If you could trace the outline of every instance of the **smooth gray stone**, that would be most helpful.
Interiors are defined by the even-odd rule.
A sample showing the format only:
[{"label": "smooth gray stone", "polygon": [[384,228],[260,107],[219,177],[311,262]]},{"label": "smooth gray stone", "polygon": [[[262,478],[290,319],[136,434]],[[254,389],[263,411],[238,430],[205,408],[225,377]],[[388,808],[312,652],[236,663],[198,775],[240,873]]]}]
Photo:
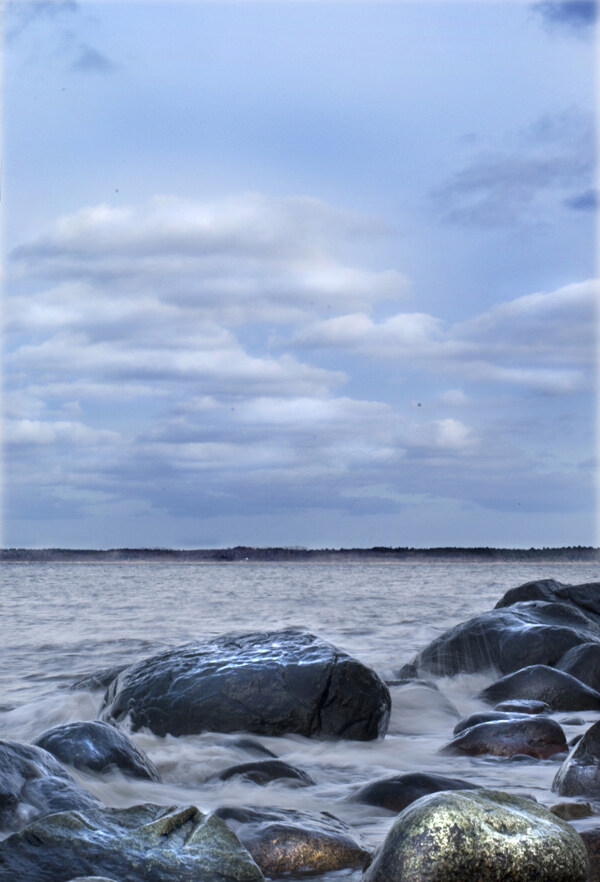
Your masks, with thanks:
[{"label": "smooth gray stone", "polygon": [[557,753],[566,752],[568,748],[564,733],[560,725],[550,718],[538,716],[529,716],[523,719],[501,720],[480,723],[465,730],[444,746],[440,752],[446,754],[475,756],[485,754],[509,757],[517,755],[545,759]]},{"label": "smooth gray stone", "polygon": [[50,752],[62,762],[81,770],[89,770],[100,773],[105,773],[117,770],[126,775],[158,782],[160,777],[156,768],[143,751],[139,748],[123,733],[108,723],[97,721],[80,721],[58,726],[44,733],[35,741],[36,745]]},{"label": "smooth gray stone", "polygon": [[520,714],[530,714],[530,715],[550,713],[552,709],[546,702],[530,699],[511,699],[502,701],[495,706],[495,710],[500,711],[512,712]]},{"label": "smooth gray stone", "polygon": [[600,694],[572,676],[545,665],[532,665],[505,676],[480,692],[478,697],[490,704],[495,704],[506,699],[523,698],[545,701],[553,711],[600,710]]},{"label": "smooth gray stone", "polygon": [[99,805],[97,798],[79,785],[55,757],[40,747],[5,741],[0,743],[0,830],[4,832],[16,831],[35,819],[51,813],[74,809],[88,809]]},{"label": "smooth gray stone", "polygon": [[506,674],[533,664],[553,665],[572,647],[583,643],[600,641],[600,622],[572,604],[534,600],[485,612],[453,627],[436,638],[399,672],[400,676],[409,676],[416,670],[419,675],[452,676],[461,673],[473,673],[493,670]]},{"label": "smooth gray stone", "polygon": [[466,780],[425,773],[408,773],[406,774],[377,779],[362,786],[349,797],[347,801],[380,807],[398,813],[416,800],[428,794],[446,790],[458,790],[477,789],[478,785],[472,784]]},{"label": "smooth gray stone", "polygon": [[361,843],[357,832],[328,812],[316,814],[286,809],[269,810],[239,807],[223,807],[216,810],[215,814],[224,819],[236,834],[265,874],[276,877],[315,875],[347,868],[364,867],[370,856],[369,850]]},{"label": "smooth gray stone", "polygon": [[108,687],[100,717],[109,722],[119,722],[129,716],[134,730],[147,727],[156,734],[188,735],[205,731],[242,732],[269,735],[296,733],[306,736],[325,736],[361,740],[370,740],[384,735],[388,725],[391,702],[389,690],[375,672],[332,645],[302,630],[292,628],[280,631],[225,635],[207,643],[192,644],[161,653],[126,669]]},{"label": "smooth gray stone", "polygon": [[125,882],[263,882],[263,875],[247,851],[223,821],[216,817],[203,815],[195,806],[168,808],[146,804],[126,809],[94,809],[54,814],[33,823],[0,843],[0,879],[27,882],[67,882],[78,876],[98,875]]},{"label": "smooth gray stone", "polygon": [[566,603],[579,609],[600,623],[600,582],[583,583],[576,585],[567,585],[552,579],[545,579],[532,581],[507,591],[503,597],[496,605],[496,609],[504,608],[524,601],[537,600]]},{"label": "smooth gray stone", "polygon": [[314,781],[307,773],[288,764],[278,759],[265,760],[235,765],[226,769],[217,775],[218,779],[224,781],[238,776],[259,785],[263,786],[276,780],[285,780],[298,786],[314,785]]},{"label": "smooth gray stone", "polygon": [[563,796],[586,796],[594,798],[600,798],[600,721],[593,724],[576,743],[560,767],[553,781],[552,790]]},{"label": "smooth gray stone", "polygon": [[491,790],[472,790],[436,793],[417,800],[398,815],[386,838],[363,877],[363,882],[458,882],[488,882],[506,880],[513,882],[586,882],[588,869],[587,852],[580,837],[571,826],[534,801]]},{"label": "smooth gray stone", "polygon": [[600,643],[584,643],[569,650],[560,658],[554,667],[573,676],[595,690],[600,692]]}]

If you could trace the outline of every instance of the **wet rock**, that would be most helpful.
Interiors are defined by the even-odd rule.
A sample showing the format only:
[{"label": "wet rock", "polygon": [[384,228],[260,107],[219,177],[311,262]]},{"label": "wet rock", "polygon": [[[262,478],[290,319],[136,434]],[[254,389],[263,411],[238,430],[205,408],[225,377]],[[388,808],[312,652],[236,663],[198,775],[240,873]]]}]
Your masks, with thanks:
[{"label": "wet rock", "polygon": [[273,781],[283,779],[298,786],[314,785],[314,780],[305,772],[277,759],[269,760],[240,764],[230,767],[218,774],[218,779],[224,781],[238,776],[259,785],[263,786]]},{"label": "wet rock", "polygon": [[573,676],[596,691],[600,691],[600,643],[584,643],[567,651],[556,664],[556,668]]},{"label": "wet rock", "polygon": [[587,878],[587,855],[582,840],[572,827],[533,801],[496,791],[478,790],[436,793],[418,800],[401,812],[363,877],[364,882],[403,882],[409,880],[434,880],[438,882],[477,882],[509,879],[513,882],[584,882]]},{"label": "wet rock", "polygon": [[586,849],[588,855],[589,865],[589,869],[588,882],[600,882],[600,828],[596,829],[582,829],[579,833]]},{"label": "wet rock", "polygon": [[590,802],[584,803],[560,803],[550,807],[551,812],[564,820],[570,820],[579,819],[592,816],[594,814]]},{"label": "wet rock", "polygon": [[495,710],[500,711],[513,712],[523,714],[545,714],[550,713],[552,709],[546,702],[528,699],[514,699],[500,702],[495,706]]},{"label": "wet rock", "polygon": [[34,882],[60,882],[81,876],[97,875],[132,882],[262,882],[263,875],[246,850],[225,823],[217,817],[203,815],[195,806],[166,808],[147,804],[125,809],[92,809],[54,814],[33,823],[0,843],[0,879]]},{"label": "wet rock", "polygon": [[500,701],[517,698],[534,699],[546,702],[553,711],[600,710],[600,694],[570,675],[544,665],[532,665],[502,678],[479,693],[478,697],[492,705]]},{"label": "wet rock", "polygon": [[303,875],[314,875],[347,868],[364,867],[371,854],[360,842],[356,832],[337,818],[326,812],[315,814],[291,810],[265,810],[235,807],[222,807],[214,813],[224,819],[250,853],[265,875],[272,876]]},{"label": "wet rock", "polygon": [[567,717],[560,720],[561,725],[576,725],[580,726],[585,724],[585,720],[582,717],[572,716],[571,717]]},{"label": "wet rock", "polygon": [[582,795],[596,798],[600,797],[600,721],[591,726],[574,746],[556,774],[551,789],[563,796],[577,796]]},{"label": "wet rock", "polygon": [[156,655],[126,669],[111,683],[106,694],[101,716],[105,721],[118,722],[129,715],[134,731],[145,726],[158,735],[185,735],[208,731],[234,732],[243,731],[268,735],[295,733],[307,736],[330,736],[360,740],[371,740],[384,734],[387,728],[391,701],[388,689],[376,673],[337,648],[302,630],[290,628],[282,631],[226,635],[206,643],[192,644]]},{"label": "wet rock", "polygon": [[444,754],[460,754],[472,756],[486,754],[509,757],[520,755],[545,759],[557,753],[568,751],[564,733],[559,724],[549,718],[541,717],[529,718],[524,719],[486,722],[473,726],[460,734],[441,749]]},{"label": "wet rock", "polygon": [[504,721],[520,719],[527,719],[529,715],[523,714],[493,710],[486,712],[480,712],[474,713],[459,721],[454,728],[453,734],[457,735],[472,727],[483,723],[499,721]]},{"label": "wet rock", "polygon": [[36,745],[45,749],[62,762],[79,769],[103,773],[117,770],[126,775],[158,782],[160,777],[154,765],[142,750],[132,743],[128,737],[113,726],[99,721],[81,721],[59,726],[47,731],[35,741]]},{"label": "wet rock", "polygon": [[69,687],[70,691],[92,691],[105,690],[109,685],[128,665],[118,665],[103,669],[80,678]]},{"label": "wet rock", "polygon": [[34,819],[51,813],[72,809],[87,809],[99,805],[98,800],[90,793],[77,783],[55,757],[40,747],[4,741],[0,743],[0,830],[5,832],[18,830]]},{"label": "wet rock", "polygon": [[565,603],[577,608],[589,616],[600,622],[600,582],[585,583],[577,585],[566,585],[552,579],[543,579],[529,582],[508,591],[496,605],[496,609],[505,608],[526,601],[538,600]]},{"label": "wet rock", "polygon": [[71,882],[115,882],[115,880],[108,879],[107,877],[93,876],[79,876],[75,878],[68,881]]},{"label": "wet rock", "polygon": [[408,773],[406,774],[377,779],[362,786],[349,797],[347,801],[380,807],[398,813],[416,800],[426,795],[445,790],[460,790],[477,789],[478,786],[462,779],[453,778],[425,773]]},{"label": "wet rock", "polygon": [[277,758],[277,755],[270,750],[255,739],[247,737],[239,737],[228,741],[227,745],[239,748],[248,752],[273,758]]},{"label": "wet rock", "polygon": [[554,665],[571,647],[588,642],[600,641],[600,622],[572,604],[534,600],[488,611],[455,626],[442,634],[421,651],[410,664],[419,675],[452,676],[461,673],[472,673],[493,669],[505,674],[533,664]]}]

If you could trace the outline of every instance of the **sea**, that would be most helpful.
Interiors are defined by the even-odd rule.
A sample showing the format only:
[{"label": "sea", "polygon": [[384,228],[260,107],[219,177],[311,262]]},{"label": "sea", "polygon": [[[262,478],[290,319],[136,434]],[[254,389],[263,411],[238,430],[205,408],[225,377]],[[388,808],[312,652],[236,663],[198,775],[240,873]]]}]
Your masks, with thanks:
[{"label": "sea", "polygon": [[[467,562],[283,562],[163,563],[142,561],[98,563],[3,563],[0,567],[0,739],[30,743],[49,728],[72,721],[97,718],[103,691],[71,690],[72,683],[95,671],[139,660],[163,649],[234,631],[254,631],[299,625],[319,635],[375,669],[385,680],[393,681],[404,663],[445,629],[493,607],[508,589],[538,578],[553,578],[569,585],[600,580],[600,565],[591,563]],[[281,780],[263,787],[237,779],[214,781],[216,771],[257,759],[235,743],[235,736],[210,732],[188,737],[158,737],[145,730],[130,734],[133,741],[146,752],[160,772],[162,784],[112,775],[105,777],[74,772],[74,776],[108,806],[124,807],[146,802],[164,805],[194,805],[207,812],[224,805],[290,808],[313,812],[327,811],[353,826],[368,847],[381,844],[395,817],[386,810],[346,801],[358,786],[376,778],[418,771],[463,778],[479,785],[532,796],[549,807],[559,800],[550,788],[561,758],[544,760],[446,756],[439,753],[459,718],[484,707],[474,695],[495,678],[491,672],[436,680],[437,690],[418,685],[391,686],[392,712],[387,736],[374,742],[320,740],[291,735],[284,737],[253,736],[281,759],[308,772],[316,785],[293,788]],[[570,740],[598,719],[598,713],[554,714]],[[325,874],[321,879],[360,879],[360,870]]]}]

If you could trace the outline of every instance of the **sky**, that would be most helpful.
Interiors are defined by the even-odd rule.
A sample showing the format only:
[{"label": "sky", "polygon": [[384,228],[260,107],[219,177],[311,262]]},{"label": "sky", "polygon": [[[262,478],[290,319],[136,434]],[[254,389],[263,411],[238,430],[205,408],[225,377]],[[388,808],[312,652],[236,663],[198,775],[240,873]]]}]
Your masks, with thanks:
[{"label": "sky", "polygon": [[220,547],[232,545],[326,547],[553,546],[598,544],[595,471],[596,395],[596,10],[592,2],[300,0],[155,2],[71,0],[18,1],[5,7],[2,189],[4,366],[3,546],[10,547]]}]

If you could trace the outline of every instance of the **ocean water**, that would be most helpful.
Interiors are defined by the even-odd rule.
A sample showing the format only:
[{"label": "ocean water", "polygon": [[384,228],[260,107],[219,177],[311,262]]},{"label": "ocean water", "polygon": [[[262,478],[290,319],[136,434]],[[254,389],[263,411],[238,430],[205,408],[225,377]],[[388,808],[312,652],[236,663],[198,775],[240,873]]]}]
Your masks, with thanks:
[{"label": "ocean water", "polygon": [[[600,580],[598,564],[467,563],[148,563],[4,563],[0,568],[0,644],[3,662],[0,669],[0,739],[30,742],[54,725],[97,717],[103,691],[70,691],[73,681],[97,670],[137,660],[164,648],[233,631],[303,626],[349,652],[388,680],[435,636],[455,624],[492,607],[508,589],[536,578],[552,578],[571,584]],[[224,805],[248,805],[330,812],[353,826],[369,846],[380,844],[395,817],[388,811],[344,801],[360,785],[381,776],[423,771],[465,778],[476,784],[532,795],[548,806],[557,801],[550,788],[559,760],[448,757],[438,753],[459,718],[484,706],[472,696],[494,678],[488,674],[438,680],[439,693],[419,686],[391,686],[392,714],[387,737],[375,742],[330,741],[291,736],[278,738],[254,736],[280,758],[307,771],[317,784],[298,789],[276,781],[264,788],[237,780],[208,781],[218,771],[256,758],[234,744],[235,736],[212,733],[182,737],[158,737],[143,731],[130,736],[154,761],[162,777],[162,784],[133,780],[115,774],[107,778],[79,773],[74,775],[107,805],[121,807],[141,803],[196,805],[204,812]],[[597,713],[578,713],[585,725],[564,725],[568,740],[598,718]],[[328,878],[360,878],[360,871],[339,871]],[[555,714],[559,722],[569,715]]]}]

